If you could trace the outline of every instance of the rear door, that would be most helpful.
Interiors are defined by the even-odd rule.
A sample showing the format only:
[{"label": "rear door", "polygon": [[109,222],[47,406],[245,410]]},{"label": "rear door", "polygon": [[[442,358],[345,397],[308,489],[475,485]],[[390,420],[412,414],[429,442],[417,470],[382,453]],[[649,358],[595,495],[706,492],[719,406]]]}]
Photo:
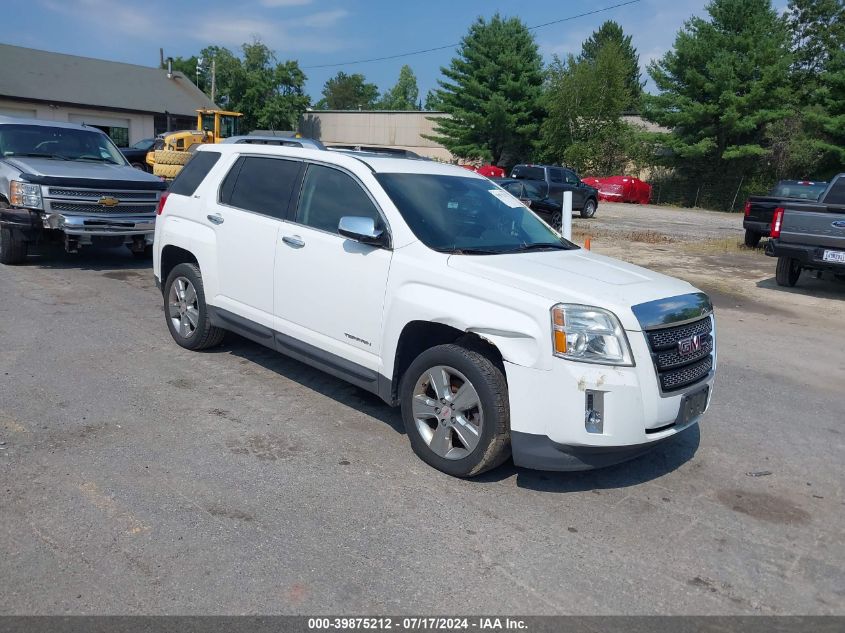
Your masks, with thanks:
[{"label": "rear door", "polygon": [[209,205],[206,219],[216,232],[217,246],[219,289],[214,301],[216,306],[269,328],[274,325],[273,302],[274,291],[273,278],[277,247],[277,237],[282,220],[286,217],[293,192],[297,189],[303,166],[301,161],[278,157],[262,156],[241,156],[233,165],[222,182],[216,201]]},{"label": "rear door", "polygon": [[373,218],[380,229],[388,231],[389,227],[373,199],[353,174],[333,166],[309,163],[303,179],[297,207],[291,221],[284,223],[278,237],[275,271],[275,300],[276,328],[282,335],[278,341],[281,350],[307,355],[325,364],[341,366],[351,381],[361,383],[361,377],[345,360],[367,369],[373,377],[380,364],[380,346],[384,298],[392,253],[389,249],[366,245],[338,234],[338,224],[342,216],[363,216]]},{"label": "rear door", "polygon": [[583,209],[586,195],[585,189],[581,186],[581,182],[577,175],[571,170],[566,169],[562,171],[565,182],[565,191],[573,191],[573,208],[578,210]]}]

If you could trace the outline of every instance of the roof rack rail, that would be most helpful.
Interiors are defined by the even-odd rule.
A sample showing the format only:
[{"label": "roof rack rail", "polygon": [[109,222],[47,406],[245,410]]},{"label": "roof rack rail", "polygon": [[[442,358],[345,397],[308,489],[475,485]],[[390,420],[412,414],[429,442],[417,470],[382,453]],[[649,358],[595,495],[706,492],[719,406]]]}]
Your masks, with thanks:
[{"label": "roof rack rail", "polygon": [[330,150],[349,152],[363,153],[371,155],[378,155],[421,160],[432,160],[416,153],[410,150],[392,147],[359,145],[350,145],[332,144],[326,148]]},{"label": "roof rack rail", "polygon": [[321,142],[315,139],[264,135],[246,135],[244,136],[234,136],[222,140],[221,143],[232,144],[242,144],[273,145],[306,148],[322,150],[327,149]]}]

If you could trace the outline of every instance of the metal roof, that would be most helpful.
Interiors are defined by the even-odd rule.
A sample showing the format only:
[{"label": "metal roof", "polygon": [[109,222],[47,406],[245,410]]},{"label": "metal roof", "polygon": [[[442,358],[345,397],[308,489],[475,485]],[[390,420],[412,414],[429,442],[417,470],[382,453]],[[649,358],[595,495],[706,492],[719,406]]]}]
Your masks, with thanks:
[{"label": "metal roof", "polygon": [[215,104],[182,73],[174,71],[172,79],[168,79],[166,70],[155,68],[0,44],[0,97],[118,109],[130,111],[195,116],[198,108],[216,108]]}]

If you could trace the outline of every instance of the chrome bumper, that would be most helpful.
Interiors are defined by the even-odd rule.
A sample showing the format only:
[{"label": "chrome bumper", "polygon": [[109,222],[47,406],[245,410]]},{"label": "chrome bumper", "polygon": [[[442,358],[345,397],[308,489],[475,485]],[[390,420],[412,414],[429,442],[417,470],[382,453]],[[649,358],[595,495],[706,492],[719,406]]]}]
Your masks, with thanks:
[{"label": "chrome bumper", "polygon": [[45,229],[62,230],[66,235],[87,236],[131,236],[144,235],[152,243],[155,226],[155,215],[110,216],[70,215],[52,213],[44,216],[43,225]]}]

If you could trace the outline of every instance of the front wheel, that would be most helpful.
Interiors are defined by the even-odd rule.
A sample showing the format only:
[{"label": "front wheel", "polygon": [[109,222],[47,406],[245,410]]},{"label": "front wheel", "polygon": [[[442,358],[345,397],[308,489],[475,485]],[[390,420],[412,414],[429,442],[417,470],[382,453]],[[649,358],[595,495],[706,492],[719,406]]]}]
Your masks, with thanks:
[{"label": "front wheel", "polygon": [[554,212],[551,217],[550,224],[556,231],[561,232],[562,230],[562,212]]},{"label": "front wheel", "polygon": [[27,242],[15,236],[11,229],[5,228],[0,228],[0,263],[8,265],[14,265],[23,263],[27,256],[28,246]]},{"label": "front wheel", "polygon": [[583,208],[580,213],[582,218],[591,218],[595,215],[597,208],[596,201],[592,199],[588,199],[585,203]]},{"label": "front wheel", "polygon": [[203,282],[199,267],[195,264],[183,263],[174,267],[167,279],[164,291],[164,310],[168,328],[175,342],[184,348],[196,351],[216,346],[221,342],[226,331],[212,325],[209,318],[208,309],[205,299]]},{"label": "front wheel", "polygon": [[799,278],[801,271],[801,266],[795,259],[785,256],[779,256],[776,269],[776,283],[781,286],[791,287],[795,286]]},{"label": "front wheel", "polygon": [[414,452],[425,462],[443,472],[458,477],[471,477],[500,465],[510,454],[509,408],[507,383],[502,370],[486,355],[455,344],[435,346],[419,355],[404,374],[400,391],[400,400],[404,424]]}]

